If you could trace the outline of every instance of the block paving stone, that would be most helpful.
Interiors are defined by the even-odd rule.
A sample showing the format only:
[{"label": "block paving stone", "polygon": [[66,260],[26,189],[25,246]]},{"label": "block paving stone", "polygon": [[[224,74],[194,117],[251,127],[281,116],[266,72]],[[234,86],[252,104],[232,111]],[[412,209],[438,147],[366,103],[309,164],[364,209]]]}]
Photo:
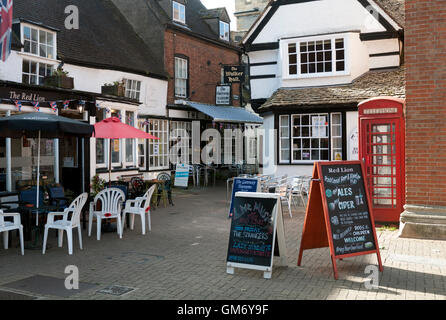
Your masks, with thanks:
[{"label": "block paving stone", "polygon": [[[379,229],[377,233],[384,269],[377,289],[368,289],[364,286],[369,280],[364,272],[367,265],[377,265],[376,255],[361,256],[338,261],[339,280],[334,280],[328,247],[305,251],[301,268],[296,265],[305,212],[304,207],[294,208],[292,219],[284,206],[283,213],[287,250],[288,267],[274,267],[271,280],[264,279],[262,272],[250,270],[236,269],[235,275],[226,274],[226,258],[230,224],[227,215],[229,203],[226,199],[226,188],[222,185],[205,189],[174,190],[174,207],[152,209],[152,231],[143,237],[137,217],[134,231],[125,228],[123,239],[119,239],[116,233],[104,233],[100,242],[95,239],[95,223],[91,237],[83,230],[84,251],[78,248],[77,232],[74,237],[74,256],[68,256],[66,238],[63,248],[58,248],[56,234],[50,232],[48,243],[51,247],[44,256],[40,250],[25,250],[25,256],[20,256],[16,234],[11,236],[11,246],[9,250],[0,249],[0,290],[8,290],[5,284],[35,275],[44,275],[65,279],[65,266],[74,265],[79,268],[80,281],[95,284],[97,288],[74,295],[70,299],[89,299],[212,300],[267,300],[271,299],[290,300],[304,299],[317,300],[429,300],[433,299],[446,300],[446,241],[439,241],[398,238],[398,231]],[[130,287],[136,289],[128,294],[118,297],[102,294],[97,291],[113,285]],[[40,295],[39,299],[63,299],[59,297]]]}]

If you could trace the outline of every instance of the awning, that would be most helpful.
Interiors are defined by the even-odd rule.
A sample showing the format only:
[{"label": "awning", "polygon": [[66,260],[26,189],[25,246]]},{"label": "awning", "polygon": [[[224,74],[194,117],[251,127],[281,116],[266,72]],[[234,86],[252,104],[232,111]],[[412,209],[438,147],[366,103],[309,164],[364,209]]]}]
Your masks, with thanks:
[{"label": "awning", "polygon": [[250,112],[243,108],[238,107],[222,106],[209,105],[200,103],[186,101],[185,104],[200,112],[201,112],[211,117],[216,122],[246,123],[250,123],[263,124],[263,119],[255,114]]}]

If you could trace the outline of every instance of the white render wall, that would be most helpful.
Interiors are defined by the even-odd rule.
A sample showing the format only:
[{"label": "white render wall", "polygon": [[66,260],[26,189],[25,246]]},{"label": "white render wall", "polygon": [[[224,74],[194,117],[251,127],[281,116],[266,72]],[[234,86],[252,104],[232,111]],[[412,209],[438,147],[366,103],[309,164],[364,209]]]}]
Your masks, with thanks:
[{"label": "white render wall", "polygon": [[[262,43],[275,42],[284,37],[290,37],[328,33],[338,33],[356,30],[363,32],[373,32],[386,31],[357,0],[325,0],[321,1],[313,1],[301,3],[284,5],[280,6],[268,23],[253,43]],[[377,11],[383,14],[377,5]]]},{"label": "white render wall", "polygon": [[167,93],[167,81],[119,71],[100,69],[89,68],[68,64],[64,64],[64,70],[69,72],[69,76],[74,77],[75,90],[78,90],[97,93],[101,93],[101,86],[107,83],[112,83],[115,81],[120,81],[123,79],[128,79],[141,81],[141,89],[140,100],[141,104],[138,110],[138,115],[155,115],[164,116],[166,115]]}]

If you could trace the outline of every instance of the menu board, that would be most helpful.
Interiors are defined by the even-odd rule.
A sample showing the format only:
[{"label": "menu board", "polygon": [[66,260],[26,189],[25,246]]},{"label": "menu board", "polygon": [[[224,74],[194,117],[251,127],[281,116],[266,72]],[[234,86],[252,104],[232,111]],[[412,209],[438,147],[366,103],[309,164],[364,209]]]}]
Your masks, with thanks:
[{"label": "menu board", "polygon": [[360,164],[342,164],[338,165],[322,165],[322,181],[324,186],[326,203],[328,210],[328,214],[335,255],[342,255],[374,250],[376,249],[374,237],[374,230],[368,206],[361,166]]},{"label": "menu board", "polygon": [[229,218],[233,215],[235,194],[238,192],[257,192],[259,188],[259,183],[258,179],[248,178],[234,178],[231,199],[231,203],[229,213]]},{"label": "menu board", "polygon": [[228,249],[227,262],[237,263],[267,267],[271,267],[274,252],[276,219],[277,213],[276,206],[278,201],[277,197],[271,196],[270,198],[248,197],[236,197],[234,200],[234,214],[232,219]]},{"label": "menu board", "polygon": [[321,162],[315,163],[313,176],[310,189],[308,202],[298,259],[298,267],[302,262],[304,250],[330,247],[330,251],[335,279],[339,279],[336,260],[356,256],[376,253],[380,271],[383,270],[375,228],[373,214],[364,178],[365,174],[362,162],[358,161],[337,161],[335,162]]}]

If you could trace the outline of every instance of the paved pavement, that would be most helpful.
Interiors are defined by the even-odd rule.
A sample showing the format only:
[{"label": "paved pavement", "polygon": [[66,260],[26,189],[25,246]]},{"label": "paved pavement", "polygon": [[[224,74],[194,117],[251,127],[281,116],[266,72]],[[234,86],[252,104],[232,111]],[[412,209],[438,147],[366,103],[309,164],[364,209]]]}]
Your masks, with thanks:
[{"label": "paved pavement", "polygon": [[[284,218],[287,248],[288,267],[275,267],[271,280],[263,279],[263,273],[257,271],[236,269],[235,275],[227,275],[225,262],[229,235],[230,222],[227,218],[227,206],[225,186],[203,190],[176,191],[174,195],[175,207],[159,208],[152,212],[152,232],[145,236],[141,235],[138,222],[134,231],[126,230],[121,241],[114,232],[103,234],[100,242],[83,232],[84,250],[79,249],[76,235],[74,242],[74,256],[68,256],[66,242],[64,248],[58,248],[55,233],[50,233],[49,243],[51,247],[44,256],[40,251],[25,250],[25,256],[20,256],[15,238],[8,252],[0,248],[0,296],[18,294],[31,295],[41,299],[115,299],[180,299],[203,300],[271,299],[290,300],[297,299],[326,300],[345,299],[352,300],[437,299],[446,300],[446,241],[399,239],[397,231],[379,230],[378,235],[384,267],[377,289],[367,289],[365,285],[369,280],[364,272],[367,265],[377,265],[375,254],[346,259],[338,262],[339,280],[334,280],[328,248],[305,251],[302,268],[296,266],[298,250],[304,218],[304,209],[294,211],[291,219],[284,207]],[[65,267],[73,264],[79,268],[80,281],[87,284],[78,291],[60,294],[61,288],[49,293],[43,289],[48,282],[48,288],[54,283],[44,279],[66,279]],[[111,286],[120,286],[135,289],[121,296],[111,295],[115,291],[104,290]],[[10,282],[25,280],[14,285]],[[33,282],[35,289],[30,289]]]}]

